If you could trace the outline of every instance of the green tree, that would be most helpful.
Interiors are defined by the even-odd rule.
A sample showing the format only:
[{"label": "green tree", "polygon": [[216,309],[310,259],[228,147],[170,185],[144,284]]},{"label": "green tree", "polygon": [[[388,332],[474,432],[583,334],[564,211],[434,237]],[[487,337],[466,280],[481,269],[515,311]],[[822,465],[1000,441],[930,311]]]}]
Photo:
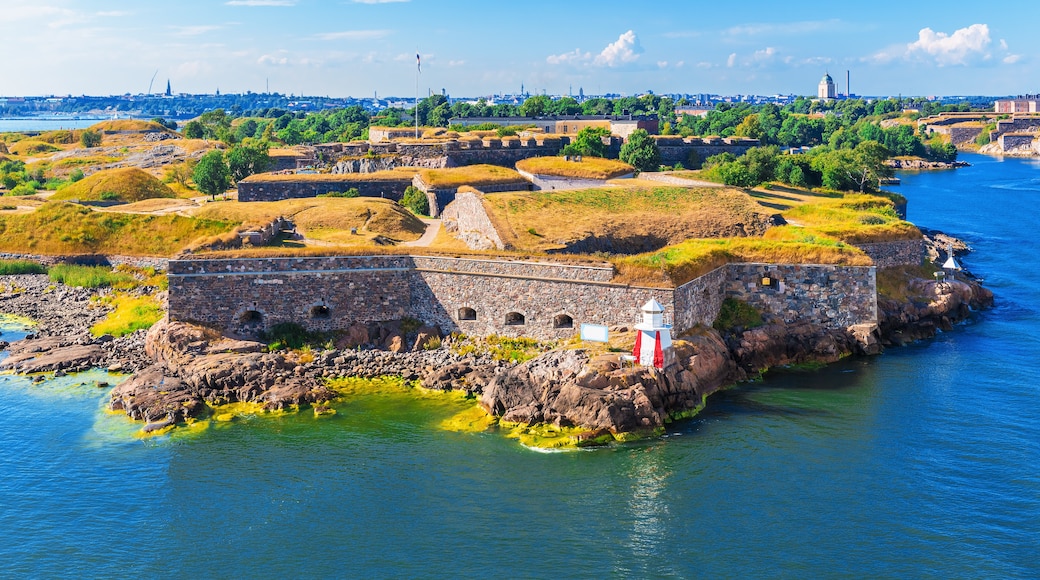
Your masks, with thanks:
[{"label": "green tree", "polygon": [[429,215],[430,210],[429,203],[426,193],[419,189],[413,186],[408,186],[405,191],[401,201],[401,204],[417,215]]},{"label": "green tree", "polygon": [[216,195],[224,193],[230,187],[230,173],[222,152],[218,150],[211,150],[204,155],[195,166],[192,176],[198,190],[214,199]]},{"label": "green tree", "polygon": [[85,148],[99,147],[102,142],[102,133],[89,129],[87,129],[82,132],[80,141],[82,146]]},{"label": "green tree", "polygon": [[190,139],[203,139],[205,136],[205,129],[201,122],[197,120],[192,120],[185,124],[183,131],[184,137]]},{"label": "green tree", "polygon": [[636,129],[622,146],[620,153],[620,159],[641,171],[656,171],[660,165],[660,151],[656,142],[645,129]]},{"label": "green tree", "polygon": [[593,157],[606,157],[607,152],[607,148],[602,139],[610,136],[610,129],[599,127],[585,127],[579,131],[572,142],[562,149],[561,154],[566,155],[583,155]]},{"label": "green tree", "polygon": [[265,142],[255,142],[249,139],[240,144],[235,146],[227,153],[226,158],[231,180],[235,183],[253,174],[266,171],[272,166],[272,161],[269,155],[269,145]]},{"label": "green tree", "polygon": [[520,107],[520,115],[528,117],[536,117],[543,116],[549,113],[551,105],[551,100],[548,96],[542,95],[538,95],[527,98]]}]

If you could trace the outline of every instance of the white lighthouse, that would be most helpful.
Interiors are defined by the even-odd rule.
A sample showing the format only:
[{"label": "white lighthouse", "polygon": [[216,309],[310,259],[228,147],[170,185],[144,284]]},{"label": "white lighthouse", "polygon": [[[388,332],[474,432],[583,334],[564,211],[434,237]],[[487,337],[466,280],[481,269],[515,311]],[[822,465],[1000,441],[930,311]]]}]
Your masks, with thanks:
[{"label": "white lighthouse", "polygon": [[643,321],[635,326],[637,332],[635,345],[632,354],[637,364],[663,369],[674,362],[675,357],[670,334],[672,325],[664,323],[664,309],[662,305],[652,298],[641,309]]}]

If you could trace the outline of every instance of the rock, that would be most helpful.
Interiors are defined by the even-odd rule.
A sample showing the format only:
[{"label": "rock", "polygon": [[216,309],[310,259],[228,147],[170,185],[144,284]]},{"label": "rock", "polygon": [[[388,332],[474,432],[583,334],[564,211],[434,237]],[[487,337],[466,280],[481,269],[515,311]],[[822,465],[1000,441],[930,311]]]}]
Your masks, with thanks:
[{"label": "rock", "polygon": [[68,339],[52,338],[19,341],[10,347],[10,355],[0,363],[0,370],[13,371],[24,374],[51,372],[58,370],[78,370],[96,366],[104,358],[104,352],[98,345],[66,345]]},{"label": "rock", "polygon": [[370,336],[367,326],[355,323],[348,328],[344,336],[336,342],[336,348],[341,350],[352,349],[370,342]]},{"label": "rock", "polygon": [[414,351],[418,351],[427,350],[431,343],[435,341],[440,341],[442,337],[440,329],[434,326],[423,326],[418,330],[418,334],[411,350]]},{"label": "rock", "polygon": [[402,352],[405,348],[404,343],[404,339],[400,334],[395,332],[388,336],[384,342],[384,346],[389,352],[398,353]]}]

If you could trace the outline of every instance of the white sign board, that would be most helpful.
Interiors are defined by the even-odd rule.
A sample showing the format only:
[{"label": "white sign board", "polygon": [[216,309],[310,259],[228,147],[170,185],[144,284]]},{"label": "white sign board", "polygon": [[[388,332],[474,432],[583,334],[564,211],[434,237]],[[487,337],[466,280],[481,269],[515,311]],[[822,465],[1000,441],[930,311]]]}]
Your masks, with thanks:
[{"label": "white sign board", "polygon": [[586,341],[605,342],[609,342],[609,329],[606,325],[585,324],[581,324],[580,331],[580,336],[582,340]]}]

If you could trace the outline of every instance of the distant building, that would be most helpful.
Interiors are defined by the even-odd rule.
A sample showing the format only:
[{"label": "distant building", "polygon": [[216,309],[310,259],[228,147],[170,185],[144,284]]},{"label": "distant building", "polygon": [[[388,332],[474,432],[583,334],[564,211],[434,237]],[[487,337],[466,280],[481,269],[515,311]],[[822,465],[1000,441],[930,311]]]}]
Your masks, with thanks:
[{"label": "distant building", "polygon": [[449,125],[457,125],[468,126],[492,123],[503,126],[532,126],[545,133],[565,135],[573,135],[588,127],[599,127],[608,129],[612,134],[626,139],[637,129],[643,129],[652,134],[659,133],[659,122],[656,116],[622,115],[597,116],[593,115],[565,115],[563,116],[533,117],[462,117],[449,119]]},{"label": "distant building", "polygon": [[1013,99],[995,101],[994,109],[996,113],[1001,114],[1028,113],[1035,113],[1040,112],[1040,107],[1037,106],[1040,104],[1040,95],[1021,95]]},{"label": "distant building", "polygon": [[836,86],[832,78],[829,74],[825,74],[821,80],[818,87],[818,99],[834,99],[837,97]]}]

